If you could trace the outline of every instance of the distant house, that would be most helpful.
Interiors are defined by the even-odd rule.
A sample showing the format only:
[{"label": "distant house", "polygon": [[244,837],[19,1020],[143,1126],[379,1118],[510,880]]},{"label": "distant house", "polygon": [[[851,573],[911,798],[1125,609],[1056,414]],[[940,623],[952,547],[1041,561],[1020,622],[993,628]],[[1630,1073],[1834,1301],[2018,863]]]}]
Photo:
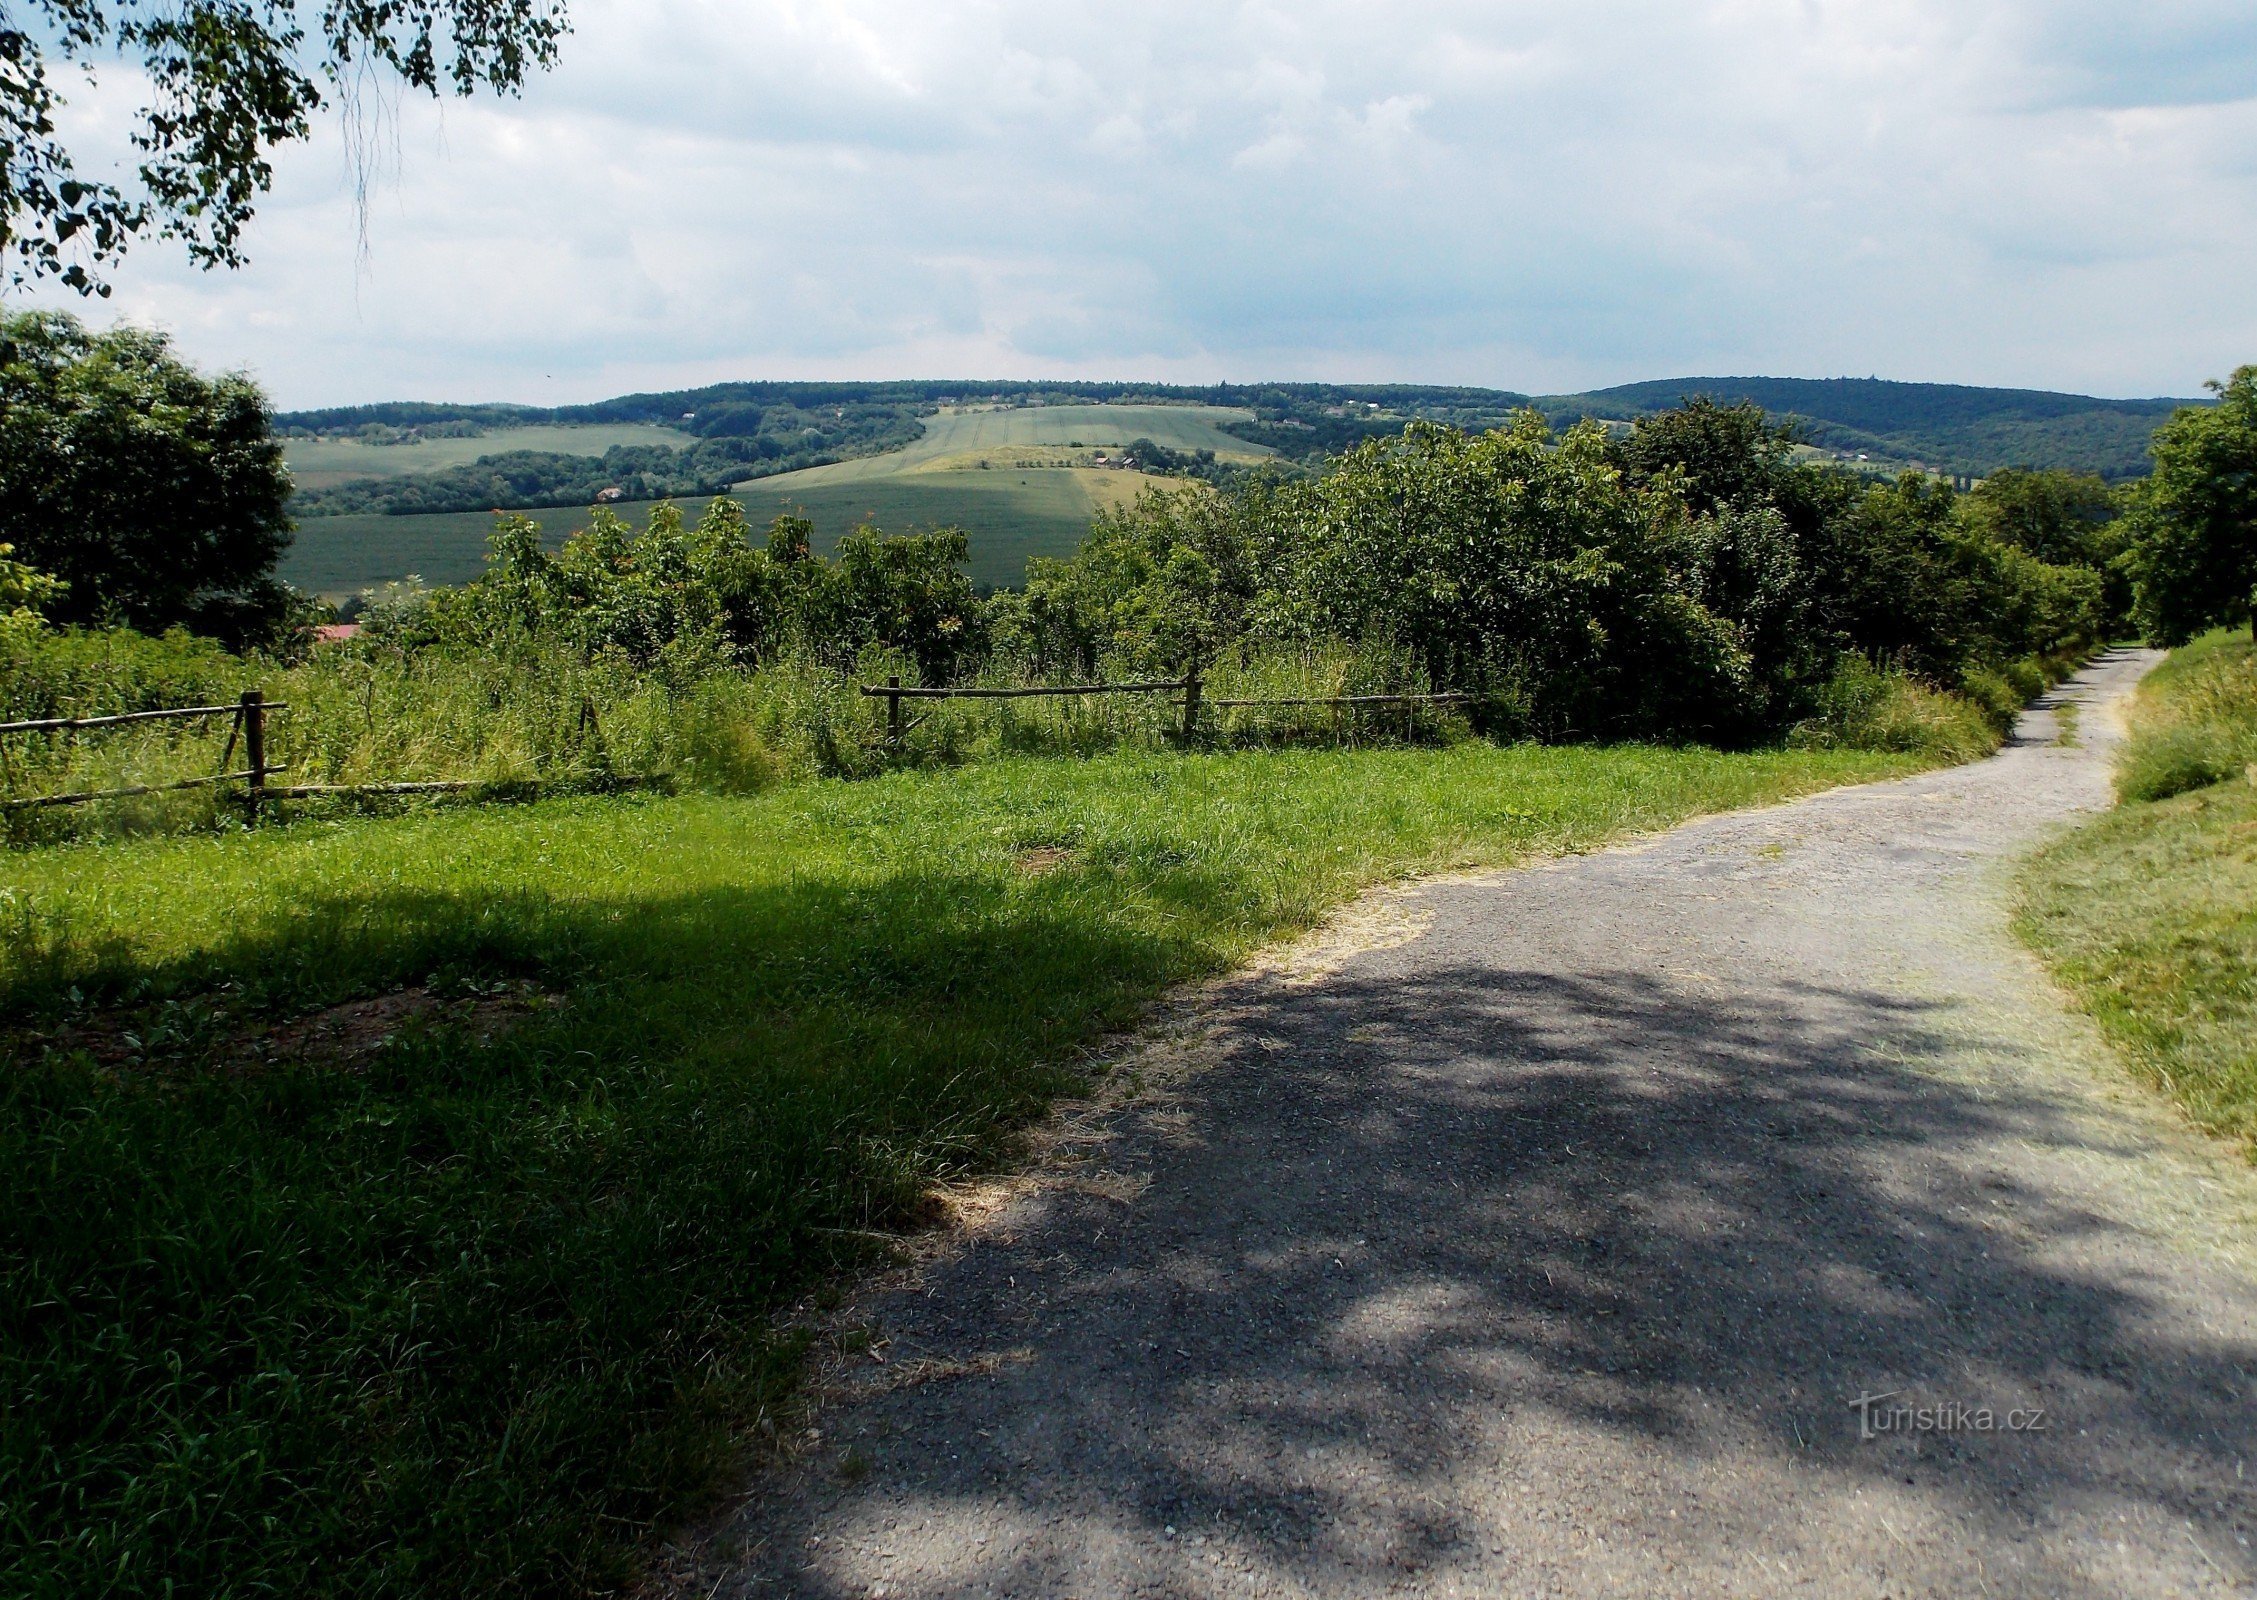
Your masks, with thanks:
[{"label": "distant house", "polygon": [[360,635],[362,628],[358,623],[345,622],[320,625],[313,630],[314,643],[318,646],[345,642]]},{"label": "distant house", "polygon": [[595,499],[596,504],[607,504],[624,499],[624,490],[619,486],[614,485],[605,487],[597,492]]}]

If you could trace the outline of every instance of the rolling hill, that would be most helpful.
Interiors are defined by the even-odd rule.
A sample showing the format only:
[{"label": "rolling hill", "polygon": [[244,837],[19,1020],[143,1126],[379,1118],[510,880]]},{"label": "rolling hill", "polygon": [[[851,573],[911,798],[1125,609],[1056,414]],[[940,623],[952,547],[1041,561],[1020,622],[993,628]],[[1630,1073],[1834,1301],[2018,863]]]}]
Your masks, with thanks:
[{"label": "rolling hill", "polygon": [[[1252,412],[1215,407],[1100,403],[1068,406],[952,408],[925,418],[923,436],[905,449],[742,482],[731,489],[757,527],[780,513],[804,514],[815,522],[817,547],[828,552],[853,526],[868,520],[893,533],[960,525],[971,534],[973,581],[991,587],[1022,582],[1029,555],[1067,553],[1080,541],[1096,511],[1165,481],[1099,462],[1143,438],[1179,452],[1213,451],[1218,458],[1252,464],[1271,452],[1222,430],[1251,418]],[[481,570],[490,510],[400,516],[372,513],[304,518],[282,576],[311,592],[341,597],[413,574],[434,585],[464,582]],[[414,446],[359,446],[321,439],[289,443],[293,467],[310,447],[325,464],[342,448],[385,457],[444,446],[455,453],[475,440],[445,439]],[[587,520],[578,509],[527,509],[557,539]],[[605,436],[619,427],[551,425],[553,433]],[[632,519],[647,513],[649,502],[628,502],[614,508]],[[680,502],[693,517],[708,503],[699,497]],[[513,442],[538,430],[511,428]]]},{"label": "rolling hill", "polygon": [[[609,450],[675,462],[629,479],[701,507],[713,492],[735,493],[757,524],[787,509],[813,518],[823,548],[866,519],[894,532],[962,525],[971,536],[973,577],[985,586],[1020,582],[1028,556],[1070,551],[1095,513],[1155,480],[1096,461],[1144,437],[1172,450],[1247,464],[1269,459],[1306,464],[1424,418],[1478,430],[1532,405],[1559,427],[1584,418],[1626,422],[1698,394],[1754,402],[1801,425],[1812,447],[1872,472],[1914,468],[1976,478],[2009,466],[2060,467],[2121,479],[2141,474],[2152,430],[2186,400],[2127,399],[1865,379],[1689,377],[1535,398],[1514,391],[1410,385],[1275,384],[1173,387],[1144,384],[954,382],[727,384],[558,408],[407,402],[278,416],[299,482],[319,501],[351,493],[367,510],[304,518],[282,575],[303,588],[338,597],[415,573],[434,583],[460,582],[479,571],[494,498],[483,461],[544,459],[561,467],[548,481],[579,487]],[[586,518],[561,491],[512,500],[561,536]]]},{"label": "rolling hill", "polygon": [[1636,383],[1580,395],[1540,397],[1536,404],[1557,423],[1588,416],[1620,421],[1672,407],[1690,395],[1703,394],[1725,402],[1753,401],[1775,416],[1801,420],[1811,443],[1832,453],[1963,476],[1982,477],[2006,467],[2055,468],[2091,472],[2115,480],[2144,475],[2152,431],[2176,409],[2204,401],[2165,399],[2107,399],[2049,392],[1843,378],[1822,380],[1736,377],[1699,377]]}]

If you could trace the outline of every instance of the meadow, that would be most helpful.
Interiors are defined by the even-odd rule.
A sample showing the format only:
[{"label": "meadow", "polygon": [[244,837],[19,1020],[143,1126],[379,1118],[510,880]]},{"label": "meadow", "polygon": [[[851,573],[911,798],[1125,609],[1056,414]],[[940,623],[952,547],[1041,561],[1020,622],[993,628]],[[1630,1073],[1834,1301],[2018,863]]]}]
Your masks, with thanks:
[{"label": "meadow", "polygon": [[2130,736],[2118,758],[2119,809],[2040,852],[2024,875],[2020,927],[2142,1077],[2171,1095],[2201,1127],[2238,1142],[2257,1160],[2257,655],[2245,630],[2207,634],[2178,651],[2143,684],[2130,711]]},{"label": "meadow", "polygon": [[783,1401],[795,1347],[774,1331],[779,1306],[922,1218],[931,1186],[1008,1160],[1014,1131],[1100,1068],[1094,1052],[1160,994],[1310,925],[1362,887],[1403,874],[1571,851],[1692,815],[1910,771],[1919,758],[1839,751],[1506,746],[1468,740],[1438,749],[1111,754],[791,785],[751,797],[593,798],[20,851],[0,857],[0,1012],[13,1019],[0,1139],[0,1367],[12,1402],[0,1419],[0,1584],[10,1595],[548,1595],[608,1592],[627,1579],[648,1534],[702,1505]]}]

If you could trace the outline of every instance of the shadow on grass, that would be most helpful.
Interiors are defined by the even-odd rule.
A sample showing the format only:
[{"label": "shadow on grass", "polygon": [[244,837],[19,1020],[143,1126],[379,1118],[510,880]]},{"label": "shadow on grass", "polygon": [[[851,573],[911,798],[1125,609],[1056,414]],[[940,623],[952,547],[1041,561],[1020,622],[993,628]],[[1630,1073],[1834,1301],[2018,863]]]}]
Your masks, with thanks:
[{"label": "shadow on grass", "polygon": [[[937,870],[610,904],[423,893],[308,902],[172,966],[140,968],[114,948],[76,975],[99,997],[193,1006],[229,983],[234,1004],[279,1011],[431,975],[534,974],[568,992],[569,1004],[487,1047],[448,1030],[406,1034],[371,1059],[246,1067],[214,1053],[227,1030],[211,1020],[142,1069],[118,1073],[18,1036],[7,1052],[0,1148],[0,1503],[0,1590],[30,1596],[115,1592],[557,1594],[613,1585],[651,1523],[695,1508],[790,1373],[766,1320],[792,1294],[914,1213],[930,1180],[993,1159],[1012,1128],[1067,1081],[1074,1052],[1166,984],[1213,963],[1195,916],[1122,918],[1073,871],[1040,880]],[[1231,884],[1179,873],[1151,889],[1161,912],[1228,902]]]},{"label": "shadow on grass", "polygon": [[[875,1394],[831,1423],[833,1442],[868,1453],[868,1476],[760,1511],[737,1531],[786,1593],[861,1592],[874,1570],[853,1560],[863,1542],[917,1543],[946,1575],[887,1592],[1205,1595],[1226,1578],[1188,1536],[1209,1531],[1262,1581],[1294,1593],[1373,1591],[1423,1573],[1421,1586],[1478,1591],[1538,1575],[1487,1565],[1501,1516],[1575,1507],[1618,1553],[1735,1569],[1735,1510],[1809,1539],[1814,1562],[1860,1492],[1928,1507],[1944,1522],[1953,1552],[1996,1561],[2009,1546],[2028,1564],[2003,1576],[2014,1592],[2111,1592],[2076,1560],[2075,1542],[2040,1536],[2080,1517],[2181,1543],[2202,1528],[2203,1560],[2246,1584],[2257,1568],[2234,1530],[2257,1523],[2257,1342],[2244,1317],[2218,1331],[2165,1306],[2123,1253],[2138,1249],[2118,1225],[2029,1187],[1984,1154],[1996,1141],[2065,1139],[2055,1111],[2036,1099],[1977,1095],[1921,1069],[1953,1048],[1950,1015],[1872,993],[1779,986],[1766,996],[1725,1001],[1632,974],[1417,967],[1410,977],[1329,980],[1315,992],[1249,984],[1231,1033],[1233,1052],[1192,1089],[1190,1120],[1132,1117],[1109,1161],[1152,1186],[1132,1206],[1067,1190],[876,1314],[899,1356],[1032,1353],[990,1375]],[[1850,1402],[1902,1390],[1901,1404],[2045,1408],[2045,1433],[1896,1433],[1862,1440]],[[1662,1545],[1611,1523],[1608,1497],[1695,1506]],[[1497,1482],[1521,1482],[1519,1504],[1482,1497]]]}]

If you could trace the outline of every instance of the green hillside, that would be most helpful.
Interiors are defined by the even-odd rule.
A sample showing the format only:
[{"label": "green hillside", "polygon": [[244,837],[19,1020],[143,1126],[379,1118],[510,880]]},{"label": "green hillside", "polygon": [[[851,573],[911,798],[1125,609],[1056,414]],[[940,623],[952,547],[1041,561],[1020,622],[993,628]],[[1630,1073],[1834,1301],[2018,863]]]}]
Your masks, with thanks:
[{"label": "green hillside", "polygon": [[[1171,405],[1093,404],[1052,407],[953,410],[925,418],[923,436],[904,450],[739,483],[734,492],[757,527],[783,511],[806,515],[816,524],[818,546],[827,551],[856,524],[871,520],[892,533],[960,526],[971,535],[971,575],[979,585],[997,586],[1022,582],[1030,555],[1066,555],[1080,542],[1094,513],[1155,481],[1139,473],[1096,465],[1098,455],[1115,455],[1142,437],[1179,452],[1212,450],[1221,458],[1252,463],[1270,452],[1222,430],[1252,413],[1222,408]],[[282,575],[300,589],[339,598],[414,574],[430,584],[459,584],[480,572],[492,511],[477,510],[411,515],[368,513],[303,518]],[[319,439],[292,441],[292,450],[320,450],[326,462],[351,449],[378,456],[480,444],[478,439],[443,439],[416,446],[371,446]],[[584,508],[524,508],[557,540],[587,521]],[[596,440],[620,426],[547,426],[547,432]],[[615,509],[639,522],[651,502],[628,502]],[[679,501],[695,516],[709,496]],[[518,427],[513,440],[543,432]]]},{"label": "green hillside", "polygon": [[1696,393],[1729,402],[1752,401],[1775,415],[1803,420],[1811,443],[1833,453],[1981,478],[2006,467],[2065,468],[2119,479],[2144,475],[2152,432],[2174,409],[2203,401],[2164,399],[2106,399],[2049,392],[1843,378],[1822,380],[1737,377],[1699,377],[1636,383],[1580,395],[1543,397],[1536,402],[1558,424],[1586,416],[1625,420],[1673,406]]},{"label": "green hillside", "polygon": [[[586,520],[577,497],[597,471],[646,496],[670,490],[690,505],[726,488],[744,500],[756,523],[788,508],[810,515],[826,548],[864,519],[896,532],[960,525],[971,535],[973,576],[985,586],[1020,582],[1028,556],[1069,552],[1096,511],[1152,481],[1096,462],[1143,437],[1178,452],[1244,463],[1275,457],[1308,463],[1421,418],[1482,429],[1531,404],[1562,426],[1584,417],[1625,421],[1699,394],[1752,402],[1802,421],[1814,447],[1873,471],[1913,466],[1979,478],[2007,466],[2062,467],[2120,479],[2143,473],[2152,430],[2185,400],[2107,399],[2045,392],[1853,379],[1681,378],[1532,400],[1514,391],[1405,385],[1156,385],[953,382],[722,385],[551,410],[413,403],[283,415],[291,464],[318,504],[353,492],[376,504],[453,506],[426,514],[305,516],[283,574],[304,589],[340,596],[415,573],[432,583],[460,582],[479,571],[493,503],[526,509],[560,535]],[[470,479],[502,459],[582,463],[551,475],[551,494],[471,491]],[[442,429],[414,444],[369,444],[361,434]],[[497,468],[478,485],[533,480]]]}]

